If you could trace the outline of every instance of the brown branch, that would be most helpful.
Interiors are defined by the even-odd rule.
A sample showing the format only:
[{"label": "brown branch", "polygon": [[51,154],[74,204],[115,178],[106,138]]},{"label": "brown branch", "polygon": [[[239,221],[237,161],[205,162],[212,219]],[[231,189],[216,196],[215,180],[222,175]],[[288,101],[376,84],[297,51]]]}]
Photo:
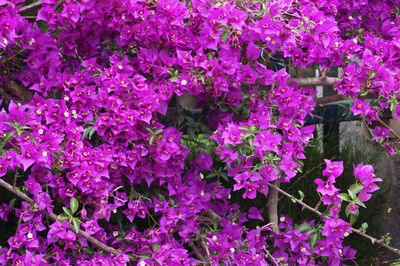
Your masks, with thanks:
[{"label": "brown branch", "polygon": [[348,99],[343,95],[332,95],[323,97],[319,98],[316,98],[316,104],[318,105],[322,105],[326,104],[343,100],[344,100]]},{"label": "brown branch", "polygon": [[278,190],[276,189],[279,185],[279,181],[275,179],[272,189],[270,190],[267,205],[269,213],[269,220],[271,224],[271,227],[273,232],[278,234],[279,233],[278,222],[278,200],[279,202],[278,194]]},{"label": "brown branch", "polygon": [[[296,178],[296,181],[292,183],[290,183],[292,184],[285,189],[288,191],[290,191],[291,188],[301,180],[305,177],[309,175],[310,173],[319,168],[324,164],[325,164],[325,162],[321,162],[321,163],[307,170],[303,175],[298,178]],[[283,197],[279,197],[279,201],[280,200],[284,197],[282,196]],[[331,158],[330,160],[332,160]]]},{"label": "brown branch", "polygon": [[221,216],[220,216],[212,210],[210,209],[208,209],[207,214],[207,216],[214,220],[218,222],[221,220]]},{"label": "brown branch", "polygon": [[205,259],[195,244],[194,243],[191,247],[194,252],[198,258],[200,260],[204,262],[205,261],[206,261]]},{"label": "brown branch", "polygon": [[380,118],[378,116],[378,121],[388,129],[389,129],[392,134],[398,139],[400,140],[400,136],[390,127]]},{"label": "brown branch", "polygon": [[381,262],[378,266],[385,266],[396,265],[392,263],[399,262],[400,262],[400,259],[393,259],[395,260]]},{"label": "brown branch", "polygon": [[[320,217],[324,218],[324,217],[321,212],[318,211],[308,205],[302,201],[294,197],[288,193],[284,191],[275,185],[270,183],[267,183],[269,187],[276,189],[278,192],[293,200],[297,203],[301,205],[304,209],[307,209]],[[361,236],[365,238],[370,240],[373,244],[377,244],[389,250],[398,255],[400,255],[400,250],[384,243],[383,240],[379,240],[371,236],[364,233],[359,230],[352,227],[351,228],[352,232],[356,233]]]},{"label": "brown branch", "polygon": [[21,7],[20,12],[19,10],[20,15],[23,15],[38,9],[42,7],[42,0],[40,0],[38,1],[33,3],[25,6]]},{"label": "brown branch", "polygon": [[20,85],[14,81],[10,80],[9,79],[6,83],[7,88],[7,92],[18,97],[19,98],[21,103],[26,103],[30,102],[33,98],[33,94],[32,91],[21,85]]},{"label": "brown branch", "polygon": [[9,94],[6,90],[1,87],[0,88],[0,96],[1,96],[6,99],[10,101],[14,100],[13,99],[12,95]]},{"label": "brown branch", "polygon": [[[84,238],[95,246],[102,250],[112,254],[115,255],[122,253],[122,251],[120,250],[115,249],[105,244],[93,237],[86,233],[85,231],[79,230],[77,234],[81,236]],[[0,186],[4,187],[6,189],[19,197],[25,201],[31,204],[33,203],[33,200],[28,196],[24,193],[18,190],[14,187],[2,179],[0,179]],[[58,219],[57,215],[51,212],[45,214],[53,220],[58,220]],[[126,254],[129,258],[129,260],[133,262],[138,261],[138,258],[134,255],[130,255]],[[75,232],[74,226],[69,223],[68,224],[70,230]]]},{"label": "brown branch", "polygon": [[293,82],[297,83],[300,86],[333,86],[336,82],[341,80],[340,78],[330,77],[307,77],[305,78],[290,78],[288,83]]}]

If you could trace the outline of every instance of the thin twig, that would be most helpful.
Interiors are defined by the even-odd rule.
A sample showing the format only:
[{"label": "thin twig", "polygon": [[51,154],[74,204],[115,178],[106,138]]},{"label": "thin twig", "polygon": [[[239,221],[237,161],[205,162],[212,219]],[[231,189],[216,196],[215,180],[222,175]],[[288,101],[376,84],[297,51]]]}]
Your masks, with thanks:
[{"label": "thin twig", "polygon": [[[321,162],[319,165],[315,166],[310,169],[307,170],[303,175],[298,178],[296,178],[296,181],[291,184],[288,188],[285,189],[289,191],[290,191],[290,189],[302,179],[312,172],[313,171],[321,167],[325,162]],[[280,200],[283,198],[281,197],[278,199]]]},{"label": "thin twig", "polygon": [[[359,230],[352,227],[351,228],[352,232],[356,233],[361,236],[365,238],[370,240],[373,244],[377,244],[393,252],[398,255],[400,255],[400,250],[384,243],[383,240],[379,240],[371,236],[366,234]],[[279,192],[287,197],[292,199],[294,201],[299,204],[304,208],[307,209],[322,218],[324,218],[324,217],[321,212],[318,211],[308,205],[302,201],[294,197],[273,184],[269,183],[267,183],[269,187],[276,189]]]},{"label": "thin twig", "polygon": [[[79,230],[77,234],[81,236],[84,238],[95,246],[102,250],[112,254],[117,255],[122,253],[122,251],[120,250],[115,249],[105,244],[93,237],[86,233],[85,231]],[[19,197],[30,204],[32,204],[33,200],[28,196],[24,193],[18,190],[14,187],[2,179],[0,179],[0,186],[4,187],[6,189]],[[49,212],[45,214],[54,221],[58,220],[58,216],[51,212]],[[129,258],[129,260],[133,262],[138,261],[138,258],[134,255],[130,255],[126,254]],[[69,229],[74,232],[75,232],[74,226],[72,224],[68,223]]]},{"label": "thin twig", "polygon": [[316,210],[318,210],[322,202],[322,198],[321,197],[317,204],[314,208]]}]

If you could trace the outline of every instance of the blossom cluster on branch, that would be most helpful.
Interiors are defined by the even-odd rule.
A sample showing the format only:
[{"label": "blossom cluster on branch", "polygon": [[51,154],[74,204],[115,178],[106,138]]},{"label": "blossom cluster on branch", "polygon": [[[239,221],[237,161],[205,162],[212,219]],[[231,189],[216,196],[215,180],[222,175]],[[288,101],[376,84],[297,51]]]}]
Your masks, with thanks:
[{"label": "blossom cluster on branch", "polygon": [[[328,180],[315,179],[326,210],[323,219],[295,225],[283,213],[278,224],[273,222],[257,228],[248,227],[248,220],[264,220],[260,210],[253,207],[247,212],[229,200],[231,191],[241,191],[243,198],[254,199],[261,196],[269,198],[270,220],[274,221],[272,185],[295,180],[305,158],[304,148],[313,136],[314,126],[305,126],[305,119],[315,108],[316,90],[293,74],[294,69],[317,66],[324,71],[334,67],[342,67],[342,75],[335,84],[338,93],[354,100],[353,113],[365,117],[369,123],[378,120],[381,110],[388,107],[399,117],[400,20],[395,1],[301,0],[242,1],[164,0],[123,1],[119,0],[45,0],[23,12],[24,0],[0,0],[0,93],[2,100],[0,119],[0,177],[15,176],[14,188],[6,188],[22,198],[22,204],[13,206],[3,203],[0,208],[0,218],[6,221],[11,211],[19,218],[17,233],[8,240],[8,246],[1,249],[0,263],[39,265],[53,264],[120,265],[135,263],[142,265],[281,265],[286,263],[300,265],[336,265],[355,257],[355,250],[343,245],[343,239],[350,234],[360,209],[377,188],[373,167],[362,164],[354,167],[354,184],[343,194],[333,185],[344,169],[342,163],[326,160],[327,167],[322,173]],[[187,111],[179,106],[171,107],[176,97],[194,95],[207,120],[195,130],[190,125],[199,124],[193,118],[180,115]],[[397,152],[388,142],[389,129],[383,126],[374,128],[375,138],[391,153]],[[360,98],[367,94],[383,100],[376,106]],[[342,219],[340,207],[345,201],[347,221]],[[189,143],[198,144],[194,159],[190,155],[195,149]],[[173,119],[174,123],[165,123],[165,117]]]}]

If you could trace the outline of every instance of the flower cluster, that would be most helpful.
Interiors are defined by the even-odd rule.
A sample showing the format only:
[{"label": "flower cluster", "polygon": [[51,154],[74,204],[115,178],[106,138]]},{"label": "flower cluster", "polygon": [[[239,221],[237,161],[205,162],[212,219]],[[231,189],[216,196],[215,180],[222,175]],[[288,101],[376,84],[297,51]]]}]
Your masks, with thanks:
[{"label": "flower cluster", "polygon": [[[344,194],[333,185],[343,170],[343,163],[326,160],[327,166],[323,173],[327,180],[316,179],[323,203],[334,206],[321,225],[311,221],[308,228],[298,228],[282,215],[279,235],[265,220],[265,226],[253,228],[248,221],[264,221],[261,211],[253,208],[247,211],[229,200],[233,191],[238,191],[243,198],[270,197],[270,183],[291,182],[301,170],[305,149],[313,135],[315,126],[305,125],[306,116],[311,115],[315,105],[316,90],[292,81],[292,70],[318,65],[324,70],[341,65],[344,74],[336,84],[338,93],[354,98],[353,113],[374,122],[386,104],[375,106],[358,98],[368,93],[388,99],[391,108],[398,113],[400,69],[398,58],[400,29],[394,1],[314,1],[304,0],[240,1],[170,0],[148,1],[67,1],[45,0],[32,11],[36,16],[23,17],[25,0],[0,0],[0,93],[3,97],[0,112],[0,178],[14,174],[20,190],[29,195],[19,205],[0,205],[0,218],[6,221],[11,214],[19,218],[18,231],[0,251],[0,263],[39,265],[52,264],[91,264],[124,265],[129,261],[144,265],[189,265],[204,264],[267,265],[278,261],[304,265],[311,263],[333,265],[354,257],[354,250],[343,246],[342,239],[351,232],[350,224],[339,218],[339,204],[347,200],[349,213],[353,216],[377,187],[372,167],[361,164],[353,169],[358,182]],[[185,124],[187,111],[180,106],[171,107],[178,96],[193,95],[205,117],[204,123],[195,130],[187,125],[196,123],[193,118]],[[31,100],[18,99],[10,92],[16,88],[33,94]],[[388,129],[375,127],[375,138],[386,141]],[[203,148],[197,152],[188,145],[191,140]],[[165,117],[173,118],[173,123],[165,123]],[[193,139],[193,132],[204,139]]]}]

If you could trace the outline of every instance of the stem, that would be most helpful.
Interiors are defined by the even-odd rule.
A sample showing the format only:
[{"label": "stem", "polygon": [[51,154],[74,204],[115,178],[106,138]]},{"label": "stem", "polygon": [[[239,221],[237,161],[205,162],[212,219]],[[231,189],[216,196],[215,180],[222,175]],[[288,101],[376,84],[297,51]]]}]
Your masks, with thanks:
[{"label": "stem", "polygon": [[[122,251],[120,250],[115,249],[105,244],[93,237],[86,233],[85,231],[79,230],[78,235],[82,236],[84,238],[95,246],[102,250],[112,254],[117,255],[122,253]],[[28,196],[24,193],[18,190],[14,187],[2,179],[0,179],[0,186],[4,187],[6,189],[19,197],[25,201],[31,204],[33,203],[33,200]],[[51,212],[47,213],[45,213],[46,215],[47,216],[53,220],[58,220],[58,219],[57,215]],[[133,262],[138,261],[138,258],[134,255],[129,255],[125,254],[129,257],[129,260]],[[69,229],[74,232],[75,232],[74,226],[72,224],[68,223]]]},{"label": "stem", "polygon": [[[373,244],[377,244],[389,250],[398,255],[400,255],[400,250],[384,243],[383,240],[379,240],[371,236],[366,234],[359,230],[352,227],[351,228],[352,232],[356,233],[361,236],[365,238],[370,240]],[[284,191],[275,185],[270,183],[267,183],[269,187],[274,188],[275,190],[289,198],[293,199],[296,203],[300,204],[303,208],[307,209],[322,218],[324,218],[324,217],[321,212],[318,211],[306,204],[302,201],[294,197],[288,193]]]},{"label": "stem", "polygon": [[279,233],[278,222],[278,200],[279,202],[278,194],[278,190],[276,189],[279,185],[279,181],[275,179],[274,184],[275,185],[269,186],[273,189],[269,192],[269,197],[267,205],[269,213],[269,218],[273,232],[278,234]]}]

